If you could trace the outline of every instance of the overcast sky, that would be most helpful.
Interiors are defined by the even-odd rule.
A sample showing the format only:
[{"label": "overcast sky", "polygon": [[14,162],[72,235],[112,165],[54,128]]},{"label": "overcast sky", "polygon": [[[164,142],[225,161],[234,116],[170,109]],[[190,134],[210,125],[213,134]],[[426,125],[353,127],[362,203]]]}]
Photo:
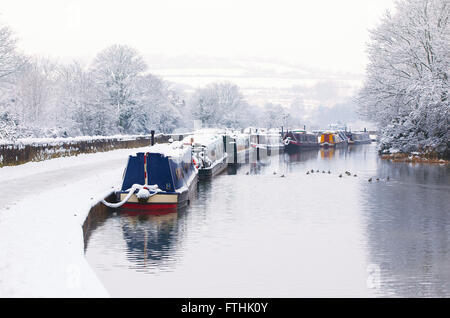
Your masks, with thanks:
[{"label": "overcast sky", "polygon": [[225,0],[163,0],[159,1],[67,0],[0,0],[0,21],[12,27],[20,41],[19,46],[27,53],[69,59],[78,57],[91,58],[102,49],[114,43],[130,44],[144,54],[165,54],[175,56],[181,54],[227,57],[265,57],[325,69],[362,73],[366,63],[365,43],[368,39],[368,28],[374,27],[386,9],[394,9],[393,0]]}]

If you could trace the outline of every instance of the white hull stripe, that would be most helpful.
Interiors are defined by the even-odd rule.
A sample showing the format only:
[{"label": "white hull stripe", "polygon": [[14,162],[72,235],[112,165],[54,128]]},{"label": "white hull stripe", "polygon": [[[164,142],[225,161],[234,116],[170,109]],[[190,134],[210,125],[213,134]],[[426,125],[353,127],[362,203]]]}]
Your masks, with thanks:
[{"label": "white hull stripe", "polygon": [[[170,204],[177,203],[178,201],[178,194],[156,194],[152,196],[144,203],[166,203]],[[132,203],[142,203],[141,200],[140,202],[134,193],[127,202]],[[120,193],[120,199],[121,201],[126,197],[127,193]]]}]

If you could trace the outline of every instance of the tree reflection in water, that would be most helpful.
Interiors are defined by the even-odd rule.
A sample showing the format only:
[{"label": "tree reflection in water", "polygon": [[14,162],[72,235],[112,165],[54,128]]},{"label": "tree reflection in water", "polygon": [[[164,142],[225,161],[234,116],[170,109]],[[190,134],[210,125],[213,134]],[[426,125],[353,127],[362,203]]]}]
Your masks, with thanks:
[{"label": "tree reflection in water", "polygon": [[[381,177],[381,181],[371,185],[367,183],[362,189],[362,195],[368,242],[368,249],[370,262],[379,266],[381,273],[381,295],[391,295],[409,297],[444,296],[450,296],[450,219],[449,213],[450,199],[450,192],[449,167],[434,165],[416,165],[401,163],[395,163],[381,160],[378,165],[377,175]],[[391,177],[386,181],[387,176]]]}]

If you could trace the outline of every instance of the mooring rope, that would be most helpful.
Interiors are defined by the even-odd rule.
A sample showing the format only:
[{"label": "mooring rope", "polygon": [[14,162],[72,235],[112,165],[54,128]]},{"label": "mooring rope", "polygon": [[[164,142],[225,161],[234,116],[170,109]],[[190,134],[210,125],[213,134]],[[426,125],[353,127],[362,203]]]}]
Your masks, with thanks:
[{"label": "mooring rope", "polygon": [[[147,199],[156,194],[160,192],[164,192],[156,185],[144,185],[134,184],[131,188],[127,190],[128,192],[127,196],[121,201],[117,203],[111,203],[107,202],[104,200],[100,201],[106,206],[112,208],[118,208],[120,207],[128,201],[135,192],[136,190],[140,191],[136,194],[138,198]],[[155,191],[154,193],[150,193],[150,190]]]}]

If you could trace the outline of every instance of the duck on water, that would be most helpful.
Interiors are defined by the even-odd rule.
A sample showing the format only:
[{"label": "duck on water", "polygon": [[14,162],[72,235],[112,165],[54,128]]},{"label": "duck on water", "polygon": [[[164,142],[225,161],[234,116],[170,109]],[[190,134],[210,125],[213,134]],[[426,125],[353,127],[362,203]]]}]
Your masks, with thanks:
[{"label": "duck on water", "polygon": [[197,189],[198,170],[192,159],[192,151],[190,146],[184,145],[182,142],[176,141],[169,144],[159,144],[149,147],[148,152],[140,152],[129,157],[124,174],[121,190],[116,192],[117,199],[118,203],[109,203],[103,200],[102,202],[106,205],[113,208],[121,208],[127,210],[171,212],[187,205],[194,195]]}]

